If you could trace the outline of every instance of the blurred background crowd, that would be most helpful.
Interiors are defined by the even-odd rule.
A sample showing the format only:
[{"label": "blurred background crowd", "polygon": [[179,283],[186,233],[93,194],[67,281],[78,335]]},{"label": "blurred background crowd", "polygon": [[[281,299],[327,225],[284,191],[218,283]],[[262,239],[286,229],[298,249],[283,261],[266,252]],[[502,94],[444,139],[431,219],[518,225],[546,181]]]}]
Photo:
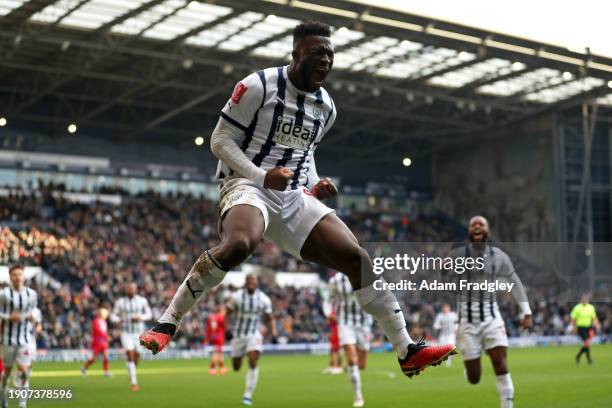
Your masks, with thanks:
[{"label": "blurred background crowd", "polygon": [[[203,250],[218,244],[216,203],[206,199],[185,195],[162,195],[151,192],[133,196],[116,189],[104,189],[98,193],[112,193],[121,195],[121,203],[102,202],[82,203],[62,197],[62,186],[45,185],[38,189],[26,191],[14,190],[0,197],[0,264],[20,263],[30,266],[40,266],[57,284],[53,287],[38,284],[39,306],[44,316],[43,329],[38,342],[40,348],[79,348],[88,346],[91,320],[97,307],[103,306],[111,309],[115,300],[124,294],[124,285],[129,282],[137,282],[140,294],[148,300],[155,316],[159,316],[163,307],[167,305],[192,263]],[[351,208],[339,210],[339,214],[362,242],[446,242],[462,240],[466,234],[457,224],[440,213],[409,215],[391,211],[359,211]],[[285,342],[309,342],[326,341],[329,327],[321,309],[322,287],[279,287],[263,283],[263,288],[273,301],[280,339]],[[553,302],[530,293],[534,312],[534,326],[530,333],[548,335],[568,334],[570,313],[572,305]],[[190,348],[202,346],[206,316],[236,288],[229,286],[222,286],[209,295],[185,321],[177,341],[181,347]],[[290,272],[316,272],[325,281],[332,272],[293,258],[280,252],[273,244],[263,242],[247,262],[277,271]],[[413,335],[433,335],[433,322],[442,302],[411,304],[407,297],[400,300],[405,304],[406,317]],[[501,304],[510,336],[520,335],[514,302],[505,301]],[[598,309],[605,336],[612,332],[612,307],[602,304]],[[112,345],[119,346],[119,327],[111,325]]]}]

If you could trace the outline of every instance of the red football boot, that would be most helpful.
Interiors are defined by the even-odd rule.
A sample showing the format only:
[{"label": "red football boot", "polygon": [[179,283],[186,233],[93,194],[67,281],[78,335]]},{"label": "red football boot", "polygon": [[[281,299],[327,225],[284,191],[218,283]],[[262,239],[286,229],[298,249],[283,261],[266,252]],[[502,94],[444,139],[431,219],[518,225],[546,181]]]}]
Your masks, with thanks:
[{"label": "red football boot", "polygon": [[156,354],[163,350],[172,339],[176,330],[176,326],[168,323],[157,323],[152,329],[145,332],[139,336],[140,344],[147,349],[151,350],[153,354]]},{"label": "red football boot", "polygon": [[418,343],[408,345],[408,353],[404,359],[398,359],[400,367],[405,375],[411,378],[413,375],[417,375],[427,367],[439,365],[451,355],[457,354],[455,345],[431,346],[426,346],[423,337]]}]

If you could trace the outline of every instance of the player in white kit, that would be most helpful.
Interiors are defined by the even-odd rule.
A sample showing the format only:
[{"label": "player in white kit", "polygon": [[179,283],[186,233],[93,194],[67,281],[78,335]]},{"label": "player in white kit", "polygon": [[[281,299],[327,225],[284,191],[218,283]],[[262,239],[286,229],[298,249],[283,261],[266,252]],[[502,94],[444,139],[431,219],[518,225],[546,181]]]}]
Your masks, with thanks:
[{"label": "player in white kit", "polygon": [[[336,273],[329,281],[330,302],[335,311],[338,327],[339,345],[344,348],[348,367],[349,377],[353,386],[354,400],[353,407],[363,407],[365,403],[362,395],[360,370],[365,369],[367,354],[370,348],[372,319],[370,315],[366,314],[358,304],[348,278],[341,273]],[[330,307],[324,307],[324,311],[328,318],[332,315]]]},{"label": "player in white kit", "polygon": [[250,274],[246,276],[245,287],[234,293],[227,305],[228,314],[234,314],[233,338],[231,342],[231,357],[234,371],[240,371],[243,357],[247,356],[249,366],[246,377],[246,386],[242,401],[244,405],[252,405],[252,399],[258,380],[259,374],[258,361],[263,349],[263,337],[261,331],[261,315],[265,316],[268,322],[272,338],[276,340],[277,334],[276,322],[272,314],[272,303],[269,297],[258,288],[258,281],[255,275]]},{"label": "player in white kit", "polygon": [[[441,344],[456,344],[456,332],[458,321],[458,317],[456,313],[451,310],[451,306],[447,304],[444,304],[441,312],[437,314],[434,320],[433,329],[438,333],[438,342]],[[447,367],[451,367],[452,357],[449,357],[446,363]]]},{"label": "player in white kit", "polygon": [[333,65],[334,54],[330,27],[324,23],[309,21],[294,28],[292,59],[290,65],[259,70],[238,82],[230,98],[221,111],[221,117],[211,137],[211,149],[219,161],[218,176],[221,181],[220,226],[221,243],[203,253],[196,261],[168,307],[153,328],[140,336],[141,344],[156,354],[171,341],[183,317],[204,294],[222,281],[228,270],[237,266],[249,256],[263,239],[270,240],[289,254],[344,273],[349,278],[357,300],[365,312],[373,315],[394,347],[402,371],[408,376],[413,376],[433,364],[437,364],[455,352],[454,346],[427,346],[422,342],[414,343],[408,334],[405,320],[395,296],[388,290],[376,290],[373,282],[379,278],[373,273],[371,260],[347,226],[321,201],[336,196],[338,191],[329,179],[320,179],[316,171],[314,152],[335,121],[337,110],[329,94],[322,86]]},{"label": "player in white kit", "polygon": [[1,356],[4,361],[5,370],[2,374],[1,404],[3,408],[8,406],[7,384],[14,364],[16,364],[18,371],[16,385],[27,392],[20,394],[19,407],[22,408],[26,406],[32,363],[36,352],[35,329],[40,320],[40,312],[37,307],[37,292],[24,285],[24,268],[20,265],[12,265],[9,269],[10,285],[0,290],[0,319],[2,319],[2,330],[0,338],[2,345]]},{"label": "player in white kit", "polygon": [[[478,384],[481,377],[481,354],[483,350],[489,355],[496,375],[497,390],[501,408],[513,408],[514,386],[507,365],[507,354],[508,340],[504,322],[500,313],[495,292],[465,290],[458,292],[459,325],[457,332],[457,346],[464,359],[466,377],[471,384]],[[530,308],[525,290],[508,255],[500,249],[489,242],[489,223],[483,216],[475,216],[470,220],[468,230],[469,242],[453,250],[454,256],[484,259],[484,269],[471,269],[457,275],[457,279],[465,279],[470,282],[477,283],[486,280],[490,282],[498,281],[514,284],[511,294],[521,309],[521,326],[530,327],[532,323]]]},{"label": "player in white kit", "polygon": [[131,385],[131,389],[136,392],[139,388],[137,378],[136,369],[142,349],[139,343],[138,336],[145,328],[145,322],[152,319],[152,312],[147,300],[143,297],[137,294],[137,287],[135,283],[130,283],[126,285],[126,297],[119,298],[115,303],[113,309],[110,319],[114,322],[121,324],[121,344],[126,353],[127,367]]}]

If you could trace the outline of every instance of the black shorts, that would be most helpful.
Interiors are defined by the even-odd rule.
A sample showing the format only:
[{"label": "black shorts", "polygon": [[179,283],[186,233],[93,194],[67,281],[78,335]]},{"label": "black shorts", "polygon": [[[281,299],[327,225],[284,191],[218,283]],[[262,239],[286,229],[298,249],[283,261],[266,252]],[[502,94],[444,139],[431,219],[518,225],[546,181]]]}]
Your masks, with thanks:
[{"label": "black shorts", "polygon": [[578,334],[583,341],[591,338],[591,327],[578,327],[577,330]]}]

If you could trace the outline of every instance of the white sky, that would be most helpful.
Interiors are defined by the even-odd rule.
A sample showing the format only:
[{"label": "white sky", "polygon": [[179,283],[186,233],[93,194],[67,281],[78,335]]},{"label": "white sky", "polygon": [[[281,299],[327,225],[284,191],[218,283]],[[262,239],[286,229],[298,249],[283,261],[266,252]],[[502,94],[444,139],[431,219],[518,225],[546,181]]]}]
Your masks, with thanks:
[{"label": "white sky", "polygon": [[586,46],[590,47],[593,54],[612,57],[612,0],[582,0],[578,1],[558,0],[443,0],[350,0],[358,3],[371,4],[479,28],[561,46],[583,53]]}]

